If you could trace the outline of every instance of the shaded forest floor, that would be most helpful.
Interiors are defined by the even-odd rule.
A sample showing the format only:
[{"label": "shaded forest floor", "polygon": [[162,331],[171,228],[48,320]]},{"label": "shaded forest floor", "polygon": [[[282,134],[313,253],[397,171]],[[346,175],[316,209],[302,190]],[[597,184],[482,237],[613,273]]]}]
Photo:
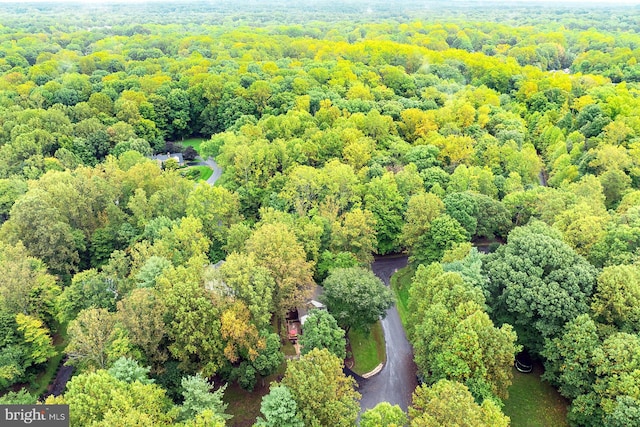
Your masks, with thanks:
[{"label": "shaded forest floor", "polygon": [[255,423],[256,419],[260,414],[260,405],[263,396],[269,393],[269,389],[271,382],[280,380],[284,374],[286,367],[286,362],[280,366],[277,372],[272,375],[262,379],[258,379],[254,390],[250,392],[241,388],[237,382],[229,383],[224,395],[224,401],[229,404],[226,412],[234,417],[227,421],[227,425],[231,427],[250,427]]}]

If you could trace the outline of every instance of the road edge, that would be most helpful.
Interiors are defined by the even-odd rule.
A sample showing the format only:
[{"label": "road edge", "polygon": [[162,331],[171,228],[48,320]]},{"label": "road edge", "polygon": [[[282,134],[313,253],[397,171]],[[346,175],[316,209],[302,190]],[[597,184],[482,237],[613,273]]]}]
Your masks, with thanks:
[{"label": "road edge", "polygon": [[367,373],[361,375],[361,377],[367,379],[377,374],[384,368],[385,362],[384,362],[382,363],[381,363],[377,366],[371,371]]}]

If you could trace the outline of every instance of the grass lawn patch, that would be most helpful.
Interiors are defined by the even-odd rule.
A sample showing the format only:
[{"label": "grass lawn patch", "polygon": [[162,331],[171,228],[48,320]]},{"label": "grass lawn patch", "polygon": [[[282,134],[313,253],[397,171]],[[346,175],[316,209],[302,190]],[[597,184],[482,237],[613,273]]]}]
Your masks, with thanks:
[{"label": "grass lawn patch", "polygon": [[505,401],[503,412],[511,418],[511,426],[516,427],[564,427],[569,425],[566,419],[568,402],[547,382],[541,380],[542,368],[534,365],[534,372],[527,374],[522,374],[512,367],[514,374],[513,383],[509,390],[509,399]]},{"label": "grass lawn patch", "polygon": [[213,168],[212,170],[209,166],[205,166],[201,165],[202,166],[195,166],[191,168],[198,170],[200,173],[200,177],[196,180],[205,180],[205,181],[210,178],[213,173]]},{"label": "grass lawn patch", "polygon": [[200,145],[206,140],[203,138],[189,138],[182,141],[175,141],[175,143],[177,143],[181,145],[186,148],[188,146],[189,146],[193,147],[196,151],[200,152]]},{"label": "grass lawn patch", "polygon": [[391,277],[391,285],[396,297],[396,306],[402,323],[406,331],[407,325],[409,290],[415,271],[410,265],[401,269]]},{"label": "grass lawn patch", "polygon": [[386,357],[384,337],[380,321],[378,321],[373,326],[369,332],[365,332],[353,329],[348,334],[354,361],[353,371],[360,375],[370,372],[381,363],[383,363]]}]

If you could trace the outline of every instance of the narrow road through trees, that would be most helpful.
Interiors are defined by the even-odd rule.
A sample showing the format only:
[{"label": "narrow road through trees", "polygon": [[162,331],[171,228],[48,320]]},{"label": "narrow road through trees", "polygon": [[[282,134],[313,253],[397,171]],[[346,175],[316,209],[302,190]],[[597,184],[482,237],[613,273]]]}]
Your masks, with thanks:
[{"label": "narrow road through trees", "polygon": [[[411,401],[411,395],[417,385],[416,372],[416,366],[413,360],[413,349],[408,341],[395,305],[387,311],[387,315],[382,323],[386,345],[386,352],[387,358],[385,366],[380,373],[368,379],[358,379],[359,391],[362,395],[361,404],[361,411],[372,408],[377,404],[384,401],[398,405],[406,411]],[[407,265],[407,257],[377,257],[372,265],[373,272],[388,286],[390,278],[394,272]]]}]

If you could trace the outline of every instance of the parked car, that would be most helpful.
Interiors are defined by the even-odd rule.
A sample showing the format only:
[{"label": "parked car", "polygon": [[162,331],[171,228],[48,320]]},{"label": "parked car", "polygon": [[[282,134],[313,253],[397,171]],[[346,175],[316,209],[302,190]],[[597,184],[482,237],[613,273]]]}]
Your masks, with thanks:
[{"label": "parked car", "polygon": [[525,350],[515,355],[514,365],[517,370],[522,373],[531,373],[533,369],[533,365],[532,360],[528,352]]}]

